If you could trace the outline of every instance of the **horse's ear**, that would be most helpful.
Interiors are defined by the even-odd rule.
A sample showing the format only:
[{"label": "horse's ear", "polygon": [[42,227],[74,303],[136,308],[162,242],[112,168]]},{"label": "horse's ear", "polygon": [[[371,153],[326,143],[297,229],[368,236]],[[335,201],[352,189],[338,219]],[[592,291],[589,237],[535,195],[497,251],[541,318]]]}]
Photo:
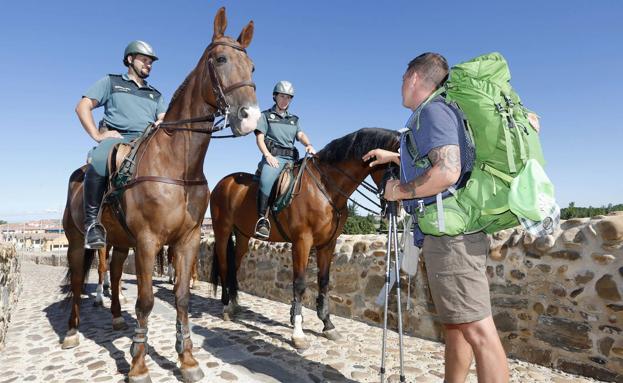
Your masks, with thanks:
[{"label": "horse's ear", "polygon": [[213,41],[223,36],[227,26],[227,20],[225,11],[225,7],[221,7],[217,12],[217,13],[214,20],[214,30]]},{"label": "horse's ear", "polygon": [[237,40],[239,43],[243,48],[247,48],[250,44],[253,37],[254,31],[254,22],[251,20],[243,29],[240,34]]}]

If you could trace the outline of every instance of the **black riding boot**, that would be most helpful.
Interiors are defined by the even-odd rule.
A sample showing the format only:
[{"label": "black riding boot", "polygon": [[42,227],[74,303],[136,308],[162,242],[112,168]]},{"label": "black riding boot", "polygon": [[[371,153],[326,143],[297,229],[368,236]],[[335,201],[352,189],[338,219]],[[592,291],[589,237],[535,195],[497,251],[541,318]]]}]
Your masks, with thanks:
[{"label": "black riding boot", "polygon": [[87,249],[99,249],[106,246],[106,232],[104,228],[98,221],[98,214],[105,189],[107,180],[105,176],[101,176],[94,170],[93,166],[89,166],[85,174],[83,196],[85,216],[85,243],[84,247]]},{"label": "black riding boot", "polygon": [[268,203],[269,197],[258,191],[257,207],[258,211],[259,218],[256,224],[255,231],[255,236],[260,239],[268,239],[270,234],[270,223],[267,217]]}]

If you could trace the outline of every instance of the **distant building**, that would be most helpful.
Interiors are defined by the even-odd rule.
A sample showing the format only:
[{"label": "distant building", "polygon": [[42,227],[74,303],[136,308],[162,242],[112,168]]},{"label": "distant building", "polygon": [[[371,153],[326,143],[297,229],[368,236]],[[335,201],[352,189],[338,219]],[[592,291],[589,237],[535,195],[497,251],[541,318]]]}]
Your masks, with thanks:
[{"label": "distant building", "polygon": [[40,220],[22,223],[13,223],[0,225],[0,240],[13,243],[19,249],[38,251],[47,251],[67,249],[68,242],[61,224],[60,220]]},{"label": "distant building", "polygon": [[212,220],[210,217],[204,217],[201,227],[201,233],[202,237],[207,235],[208,233],[213,231]]}]

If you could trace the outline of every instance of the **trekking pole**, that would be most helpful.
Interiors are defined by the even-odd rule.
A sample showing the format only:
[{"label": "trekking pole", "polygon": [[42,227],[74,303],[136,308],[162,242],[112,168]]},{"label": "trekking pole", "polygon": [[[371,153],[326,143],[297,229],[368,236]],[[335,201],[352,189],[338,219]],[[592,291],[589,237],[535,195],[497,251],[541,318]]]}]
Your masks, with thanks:
[{"label": "trekking pole", "polygon": [[399,350],[400,364],[400,382],[405,382],[405,378],[403,364],[403,345],[402,316],[401,299],[400,276],[400,271],[398,255],[398,238],[397,213],[398,203],[394,201],[390,208],[390,218],[393,222],[393,230],[392,234],[393,236],[394,258],[397,299],[398,317]]},{"label": "trekking pole", "polygon": [[[386,347],[388,307],[390,284],[390,270],[392,245],[393,243],[395,266],[395,272],[397,288],[398,320],[400,359],[400,382],[405,382],[403,366],[403,348],[402,325],[401,303],[400,294],[400,286],[398,252],[397,220],[398,204],[396,201],[387,201],[385,210],[388,220],[388,233],[386,257],[385,290],[384,313],[384,320],[382,346],[382,358],[380,371],[381,379],[381,383],[383,383],[385,378],[385,365]],[[396,178],[391,173],[391,168],[390,168],[388,179]]]},{"label": "trekking pole", "polygon": [[388,235],[387,239],[386,262],[385,285],[384,314],[384,316],[382,346],[382,358],[380,370],[381,379],[381,383],[385,382],[385,366],[386,346],[387,324],[387,318],[390,283],[390,272],[391,254],[392,236],[393,222],[391,218],[391,205],[397,203],[393,202],[387,202],[386,209],[389,217],[388,222]]}]

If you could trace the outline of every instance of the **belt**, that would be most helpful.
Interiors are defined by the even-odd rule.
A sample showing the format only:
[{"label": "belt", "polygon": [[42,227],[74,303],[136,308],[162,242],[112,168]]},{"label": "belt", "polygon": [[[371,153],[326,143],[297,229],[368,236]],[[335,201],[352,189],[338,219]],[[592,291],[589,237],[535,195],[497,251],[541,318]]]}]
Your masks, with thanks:
[{"label": "belt", "polygon": [[272,147],[271,149],[270,147],[270,153],[274,156],[283,156],[294,157],[295,153],[295,149],[291,148]]}]

